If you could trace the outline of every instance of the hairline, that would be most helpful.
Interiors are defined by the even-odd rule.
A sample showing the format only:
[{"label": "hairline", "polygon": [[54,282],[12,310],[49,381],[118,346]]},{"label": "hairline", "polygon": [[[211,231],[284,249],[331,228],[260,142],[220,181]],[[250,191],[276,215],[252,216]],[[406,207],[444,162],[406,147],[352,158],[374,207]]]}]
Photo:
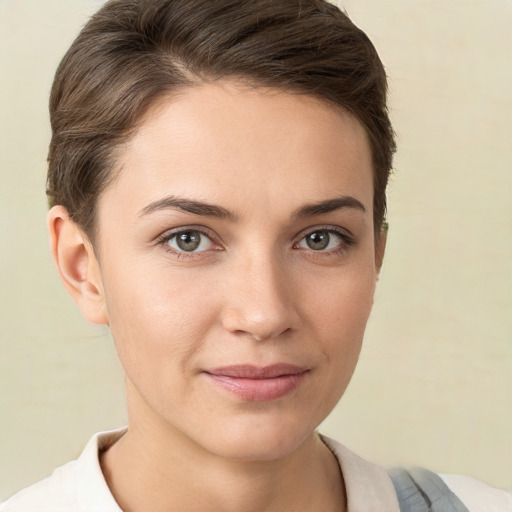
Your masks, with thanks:
[{"label": "hairline", "polygon": [[[370,132],[366,126],[351,108],[321,94],[315,94],[301,87],[285,86],[280,87],[276,85],[267,84],[262,80],[253,79],[246,76],[225,76],[217,78],[196,75],[188,70],[187,76],[190,81],[159,92],[149,101],[147,106],[140,114],[137,119],[114,146],[109,156],[109,162],[110,168],[107,181],[101,191],[96,198],[96,202],[93,206],[92,224],[89,229],[82,229],[90,242],[94,246],[99,233],[98,218],[98,204],[102,197],[116,181],[123,169],[121,152],[136,136],[145,123],[155,115],[159,107],[184,95],[191,89],[197,89],[212,84],[222,84],[231,85],[242,90],[250,90],[261,94],[270,93],[280,94],[281,93],[306,97],[331,107],[343,114],[351,116],[363,129],[367,142],[371,160],[372,180],[372,195],[376,194],[375,189],[374,177],[376,172]],[[385,220],[385,214],[379,224],[374,221],[374,232],[378,235]],[[374,205],[372,200],[372,215],[374,216]]]}]

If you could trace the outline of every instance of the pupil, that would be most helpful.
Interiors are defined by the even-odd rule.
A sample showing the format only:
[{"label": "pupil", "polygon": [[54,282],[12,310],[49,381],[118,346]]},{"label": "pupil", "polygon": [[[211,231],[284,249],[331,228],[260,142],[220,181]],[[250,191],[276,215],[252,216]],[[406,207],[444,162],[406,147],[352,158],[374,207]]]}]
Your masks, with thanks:
[{"label": "pupil", "polygon": [[314,250],[320,250],[324,249],[328,246],[330,239],[329,233],[326,231],[320,231],[309,234],[306,240],[309,247]]},{"label": "pupil", "polygon": [[178,234],[177,239],[177,244],[179,248],[183,250],[188,252],[193,251],[199,247],[200,243],[200,234],[196,231],[189,231]]}]

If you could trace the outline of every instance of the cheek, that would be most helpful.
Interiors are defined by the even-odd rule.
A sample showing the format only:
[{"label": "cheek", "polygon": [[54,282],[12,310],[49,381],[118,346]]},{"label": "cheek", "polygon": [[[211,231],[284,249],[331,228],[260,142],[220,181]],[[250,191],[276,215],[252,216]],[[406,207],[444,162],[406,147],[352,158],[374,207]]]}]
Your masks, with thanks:
[{"label": "cheek", "polygon": [[375,276],[372,266],[357,268],[353,272],[341,273],[325,285],[323,293],[318,290],[314,297],[310,296],[308,311],[310,322],[314,329],[315,333],[314,337],[319,340],[324,359],[330,368],[331,382],[336,381],[342,389],[346,386],[354,370],[360,351],[365,329],[373,304],[373,296],[375,288]]},{"label": "cheek", "polygon": [[328,333],[338,334],[339,338],[349,340],[358,333],[362,334],[373,305],[373,297],[375,289],[375,272],[371,265],[364,266],[362,265],[346,271],[342,269],[335,275],[328,276],[323,283],[316,282],[314,287],[312,282],[309,287],[315,291],[308,294],[309,298],[305,306],[313,322],[329,337]]},{"label": "cheek", "polygon": [[108,280],[105,284],[105,293],[110,327],[121,362],[129,378],[136,379],[152,380],[157,374],[176,375],[176,371],[170,372],[170,367],[186,368],[200,347],[201,343],[216,316],[215,301],[211,294],[206,293],[201,284],[201,280],[190,281],[190,277],[181,272],[170,273],[168,269],[139,263],[133,266],[134,270],[128,274],[121,272],[119,268],[108,269]]}]

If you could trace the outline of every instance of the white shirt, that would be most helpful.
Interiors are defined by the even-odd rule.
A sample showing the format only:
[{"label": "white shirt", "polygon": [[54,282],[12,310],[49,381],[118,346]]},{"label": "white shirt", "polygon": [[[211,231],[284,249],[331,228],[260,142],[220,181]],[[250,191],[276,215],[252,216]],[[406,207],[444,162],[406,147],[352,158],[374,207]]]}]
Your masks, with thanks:
[{"label": "white shirt", "polygon": [[[101,470],[98,454],[113,444],[125,433],[126,429],[97,433],[90,440],[79,458],[56,469],[51,476],[21,491],[0,505],[0,512],[122,512],[110,491]],[[323,440],[337,458],[344,478],[348,502],[348,512],[399,512],[399,506],[392,482],[386,471],[382,468],[366,461],[335,441],[322,436]],[[512,512],[512,497],[510,493],[492,488],[472,478],[458,475],[439,475],[471,512]]]}]

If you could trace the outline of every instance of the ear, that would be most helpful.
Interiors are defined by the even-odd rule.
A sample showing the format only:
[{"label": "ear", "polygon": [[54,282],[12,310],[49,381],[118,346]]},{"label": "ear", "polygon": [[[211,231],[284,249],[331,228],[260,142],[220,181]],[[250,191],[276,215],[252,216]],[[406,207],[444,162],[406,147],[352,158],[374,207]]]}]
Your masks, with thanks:
[{"label": "ear", "polygon": [[378,275],[379,274],[382,266],[384,257],[387,240],[387,237],[389,226],[387,222],[383,221],[380,231],[376,236],[375,245],[375,263]]},{"label": "ear", "polygon": [[100,268],[91,243],[87,237],[75,222],[71,220],[67,211],[63,206],[58,205],[51,208],[47,217],[47,222],[52,256],[62,281],[66,289],[78,306],[82,314],[88,321],[98,324],[108,324],[108,318],[105,303]]}]

